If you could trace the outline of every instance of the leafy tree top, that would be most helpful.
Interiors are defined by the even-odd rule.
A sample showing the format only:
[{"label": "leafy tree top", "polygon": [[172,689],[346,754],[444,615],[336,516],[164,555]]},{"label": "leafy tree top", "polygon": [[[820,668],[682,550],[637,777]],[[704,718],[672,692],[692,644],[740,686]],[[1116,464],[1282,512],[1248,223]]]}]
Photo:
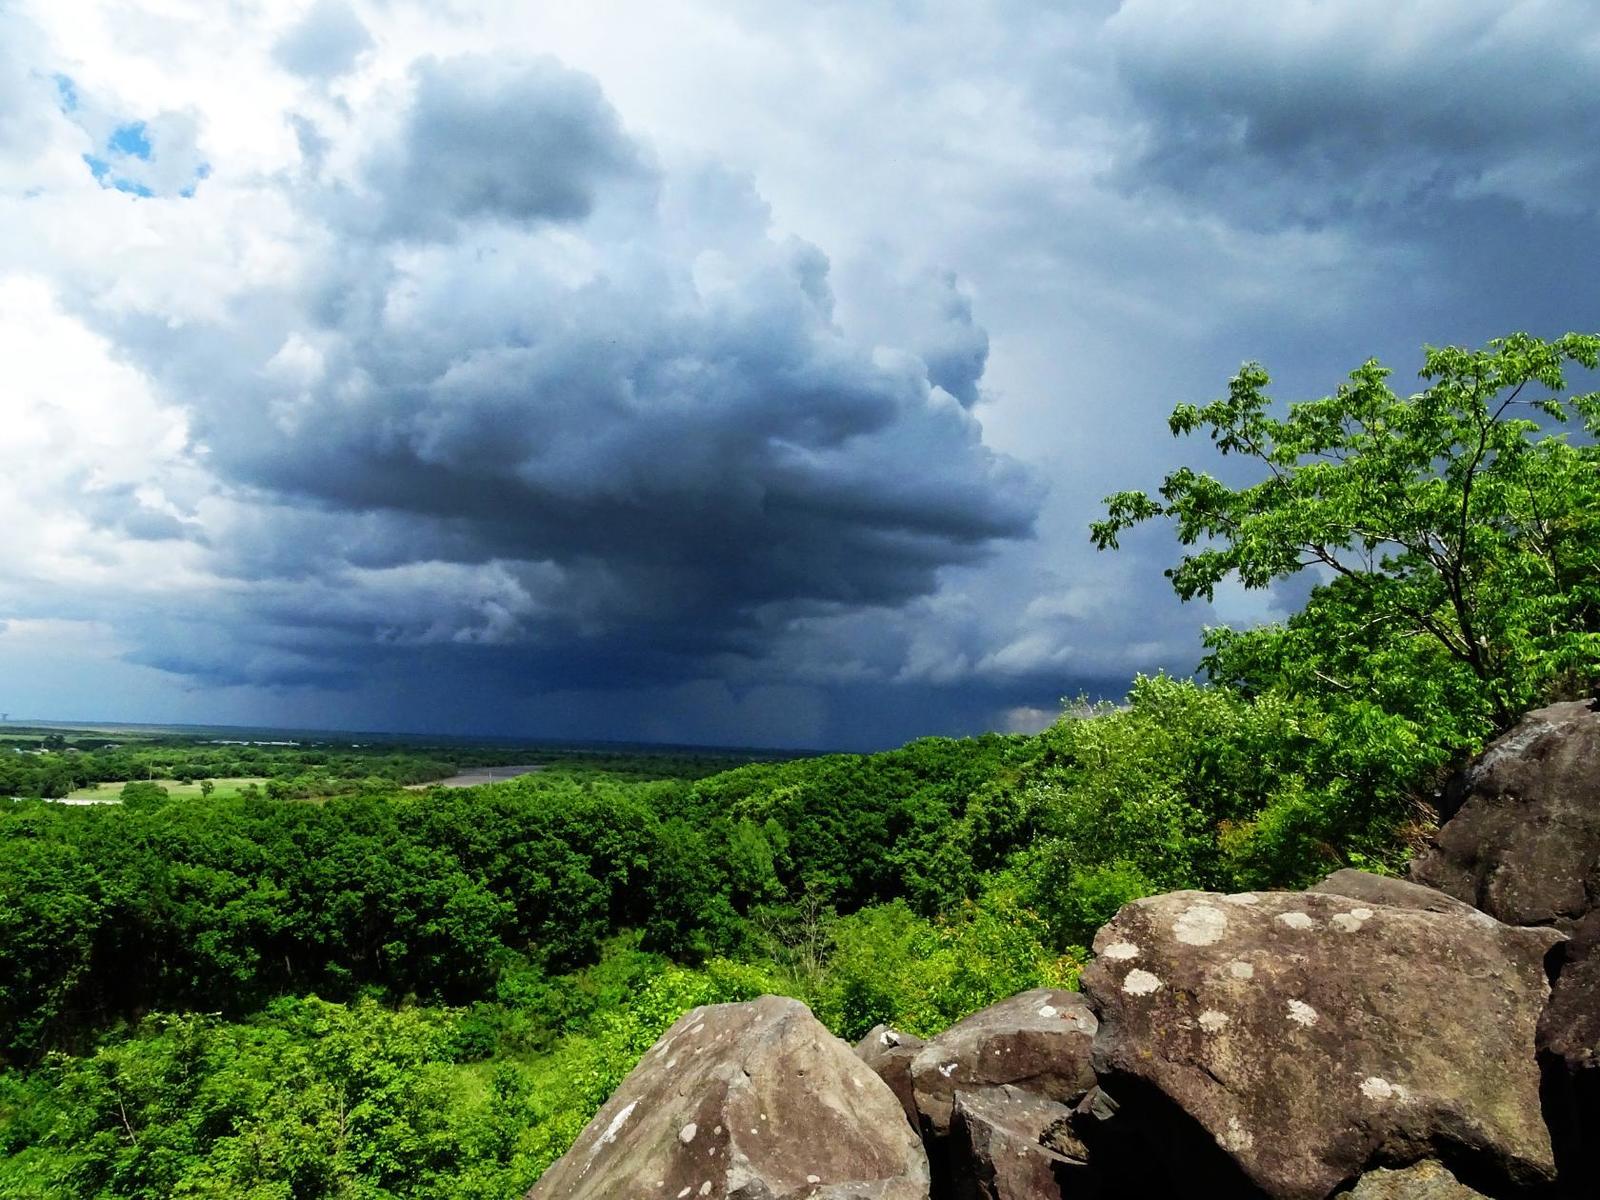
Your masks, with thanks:
[{"label": "leafy tree top", "polygon": [[1600,367],[1600,335],[1572,334],[1548,341],[1519,332],[1476,349],[1426,348],[1422,392],[1401,397],[1388,386],[1389,369],[1370,359],[1329,397],[1290,405],[1283,416],[1275,415],[1267,371],[1251,362],[1231,381],[1228,396],[1203,406],[1180,404],[1168,420],[1174,437],[1204,430],[1222,455],[1247,457],[1261,469],[1256,481],[1238,488],[1186,465],[1166,475],[1157,496],[1130,490],[1107,497],[1106,517],[1090,527],[1097,548],[1116,548],[1120,533],[1152,519],[1170,520],[1186,553],[1167,574],[1180,598],[1212,597],[1216,584],[1233,573],[1246,588],[1261,588],[1311,567],[1324,575],[1320,611],[1330,635],[1370,643],[1375,636],[1424,638],[1477,678],[1497,718],[1528,702],[1532,681],[1600,663],[1600,456],[1591,440],[1578,445],[1547,427],[1578,422],[1591,438],[1600,433],[1600,392],[1567,394],[1567,369]]}]

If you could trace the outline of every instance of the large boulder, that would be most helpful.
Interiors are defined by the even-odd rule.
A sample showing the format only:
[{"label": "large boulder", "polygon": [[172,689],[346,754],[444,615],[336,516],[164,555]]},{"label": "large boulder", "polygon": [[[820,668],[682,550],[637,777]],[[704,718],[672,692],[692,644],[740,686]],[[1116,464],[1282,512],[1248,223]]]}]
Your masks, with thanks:
[{"label": "large boulder", "polygon": [[927,1043],[912,1060],[911,1072],[916,1104],[925,1134],[938,1138],[948,1133],[957,1090],[971,1091],[1010,1083],[1057,1103],[1071,1104],[1095,1084],[1089,1059],[1098,1022],[1081,993],[1043,988],[1026,991],[971,1015]]},{"label": "large boulder", "polygon": [[1405,908],[1328,894],[1178,892],[1129,904],[1100,932],[1082,985],[1101,1018],[1093,1062],[1120,1125],[1147,1161],[1165,1162],[1167,1177],[1203,1194],[1264,1195],[1291,1200],[1319,1200],[1372,1167],[1405,1165],[1437,1153],[1511,1187],[1547,1185],[1554,1173],[1551,1145],[1541,1113],[1534,1033],[1549,990],[1544,959],[1563,936],[1553,930],[1511,928],[1473,913]]},{"label": "large boulder", "polygon": [[911,1062],[925,1044],[923,1039],[897,1031],[884,1024],[878,1024],[855,1046],[855,1052],[889,1087],[901,1104],[912,1129],[920,1128],[911,1075]]},{"label": "large boulder", "polygon": [[529,1200],[616,1200],[624,1198],[771,1200],[928,1200],[929,1178],[925,1155],[889,1087],[797,1001],[767,995],[753,1002],[699,1007],[681,1018],[631,1072],[569,1150],[528,1193]]},{"label": "large boulder", "polygon": [[952,1175],[947,1192],[958,1200],[1077,1200],[1090,1186],[1085,1149],[1071,1130],[1072,1109],[1012,1085],[955,1092],[950,1136],[955,1152],[949,1155]]},{"label": "large boulder", "polygon": [[1546,1116],[1550,1126],[1563,1186],[1573,1196],[1600,1196],[1600,910],[1579,921],[1564,949],[1564,961],[1539,1027],[1540,1052],[1546,1078]]},{"label": "large boulder", "polygon": [[1494,920],[1471,905],[1432,888],[1402,879],[1347,868],[1335,872],[1307,890],[1313,893],[1335,895],[1372,904],[1444,913],[1454,913],[1481,921]]},{"label": "large boulder", "polygon": [[1509,924],[1569,927],[1600,903],[1600,702],[1584,701],[1553,705],[1528,714],[1454,781],[1446,795],[1446,821],[1437,835],[1435,847],[1412,862],[1412,879],[1469,903]]}]

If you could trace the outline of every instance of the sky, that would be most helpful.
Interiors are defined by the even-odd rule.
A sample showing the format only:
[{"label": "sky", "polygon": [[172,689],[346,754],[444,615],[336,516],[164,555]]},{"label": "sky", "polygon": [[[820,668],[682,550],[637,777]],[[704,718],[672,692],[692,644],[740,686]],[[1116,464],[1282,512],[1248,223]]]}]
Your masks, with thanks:
[{"label": "sky", "polygon": [[1600,31],[1590,0],[1037,0],[845,2],[412,0],[0,0],[0,710],[31,717],[867,749],[922,735],[1041,728],[1076,696],[1119,698],[1138,672],[1194,670],[1203,627],[1282,619],[1296,593],[1222,587],[1213,602],[1178,603],[1162,574],[1179,550],[1160,528],[1099,554],[1086,532],[1106,494],[1214,460],[1165,426],[1174,404],[1215,399],[1244,360],[1264,362],[1282,401],[1323,395],[1371,355],[1413,380],[1423,345],[1597,327]]}]

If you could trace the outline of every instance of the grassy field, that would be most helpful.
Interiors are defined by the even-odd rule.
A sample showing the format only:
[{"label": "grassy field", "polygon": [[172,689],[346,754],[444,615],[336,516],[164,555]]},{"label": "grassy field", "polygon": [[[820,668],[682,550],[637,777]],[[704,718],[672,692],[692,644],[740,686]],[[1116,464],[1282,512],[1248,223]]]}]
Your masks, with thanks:
[{"label": "grassy field", "polygon": [[[213,798],[224,798],[236,796],[247,786],[253,784],[263,788],[266,781],[264,777],[233,777],[216,779]],[[108,800],[116,798],[120,793],[123,783],[113,782],[78,789],[68,794],[67,799],[76,800]],[[173,797],[202,795],[199,781],[187,783],[172,779],[157,779],[150,781],[166,789]]]}]

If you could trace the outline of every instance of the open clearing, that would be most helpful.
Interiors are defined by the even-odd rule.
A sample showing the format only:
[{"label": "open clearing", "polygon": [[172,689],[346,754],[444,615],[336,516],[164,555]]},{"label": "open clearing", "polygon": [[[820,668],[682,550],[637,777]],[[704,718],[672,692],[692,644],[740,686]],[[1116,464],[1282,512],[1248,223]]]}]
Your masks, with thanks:
[{"label": "open clearing", "polygon": [[433,787],[464,788],[507,780],[546,769],[543,763],[518,765],[472,768],[440,781],[424,784],[410,785],[410,790],[425,790]]},{"label": "open clearing", "polygon": [[[69,793],[65,799],[70,802],[113,802],[119,800],[123,782],[107,782],[94,786],[81,788]],[[213,780],[216,786],[213,798],[226,798],[236,796],[250,784],[264,788],[266,777],[226,777]],[[156,779],[149,781],[165,788],[173,797],[186,796],[199,797],[202,793],[199,781],[187,783],[172,779]]]}]

